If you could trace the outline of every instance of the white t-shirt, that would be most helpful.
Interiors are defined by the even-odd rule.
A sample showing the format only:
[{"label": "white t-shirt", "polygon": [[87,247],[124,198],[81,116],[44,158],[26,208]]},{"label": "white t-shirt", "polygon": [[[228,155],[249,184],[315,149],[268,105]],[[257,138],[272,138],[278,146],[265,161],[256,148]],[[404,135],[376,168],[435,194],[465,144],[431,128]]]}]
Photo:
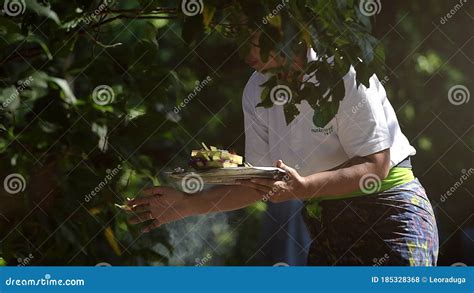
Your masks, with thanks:
[{"label": "white t-shirt", "polygon": [[272,75],[254,72],[244,89],[243,98],[243,106],[245,126],[245,160],[255,166],[274,166],[275,162],[280,159],[290,166],[296,167],[301,175],[305,176],[333,168],[356,156],[366,156],[390,148],[391,165],[394,166],[410,155],[415,155],[416,151],[411,145],[401,130],[394,110],[387,98],[385,89],[375,75],[370,78],[370,87],[368,88],[361,84],[356,88],[355,71],[353,66],[344,78],[345,94],[344,98],[341,102],[336,116],[323,128],[316,127],[313,122],[314,111],[305,100],[296,105],[300,114],[287,126],[282,106],[274,104],[271,108],[255,107],[259,103],[262,90],[261,85]]}]

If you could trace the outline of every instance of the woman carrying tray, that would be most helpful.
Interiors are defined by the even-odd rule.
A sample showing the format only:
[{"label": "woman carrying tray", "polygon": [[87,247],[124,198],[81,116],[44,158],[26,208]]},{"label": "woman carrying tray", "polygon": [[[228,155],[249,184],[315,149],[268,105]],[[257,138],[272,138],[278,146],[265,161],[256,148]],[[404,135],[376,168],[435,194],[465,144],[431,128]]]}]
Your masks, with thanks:
[{"label": "woman carrying tray", "polygon": [[[438,250],[438,239],[436,222],[431,205],[420,182],[413,176],[410,159],[416,152],[402,132],[394,110],[388,100],[383,86],[375,75],[371,77],[369,89],[356,83],[353,66],[344,78],[345,95],[334,118],[323,128],[315,127],[313,123],[314,110],[305,100],[297,105],[300,114],[287,126],[282,107],[265,108],[256,106],[260,101],[261,86],[271,75],[268,70],[282,66],[286,59],[273,53],[265,64],[260,58],[259,33],[255,33],[252,42],[253,46],[245,61],[257,71],[252,76],[244,89],[243,102],[246,132],[246,159],[256,165],[263,166],[273,164],[287,171],[285,180],[256,179],[239,181],[237,185],[213,187],[190,196],[170,187],[154,187],[144,191],[144,196],[127,202],[135,214],[130,223],[150,222],[144,229],[145,233],[164,224],[189,216],[240,209],[265,198],[275,203],[298,199],[306,202],[302,212],[313,241],[309,251],[308,265],[436,265]],[[304,68],[305,63],[316,59],[314,51],[309,50],[308,54],[294,60],[293,69]]]}]

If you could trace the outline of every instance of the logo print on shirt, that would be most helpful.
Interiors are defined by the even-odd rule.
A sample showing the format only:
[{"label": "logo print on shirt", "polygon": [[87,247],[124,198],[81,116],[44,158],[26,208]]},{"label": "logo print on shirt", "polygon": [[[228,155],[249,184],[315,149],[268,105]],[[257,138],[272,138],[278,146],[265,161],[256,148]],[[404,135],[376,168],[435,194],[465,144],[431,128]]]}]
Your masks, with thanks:
[{"label": "logo print on shirt", "polygon": [[334,127],[332,126],[325,128],[316,127],[318,128],[312,129],[310,130],[314,133],[322,133],[327,136],[328,135],[332,134],[334,131]]}]

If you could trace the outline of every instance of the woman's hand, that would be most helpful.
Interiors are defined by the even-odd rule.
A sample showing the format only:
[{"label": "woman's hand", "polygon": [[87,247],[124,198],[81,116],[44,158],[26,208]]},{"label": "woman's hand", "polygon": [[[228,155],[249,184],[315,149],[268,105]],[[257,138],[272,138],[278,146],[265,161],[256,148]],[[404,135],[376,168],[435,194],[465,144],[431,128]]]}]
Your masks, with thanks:
[{"label": "woman's hand", "polygon": [[184,218],[192,214],[190,209],[188,206],[185,193],[170,187],[158,186],[144,190],[143,195],[145,196],[128,201],[127,204],[135,215],[128,221],[132,224],[136,224],[148,221],[153,221],[141,230],[144,232],[148,232],[164,224]]},{"label": "woman's hand", "polygon": [[279,181],[277,181],[270,179],[263,179],[239,180],[239,184],[256,190],[260,192],[262,196],[262,198],[276,203],[294,199],[302,199],[308,196],[308,190],[306,178],[298,174],[296,170],[286,165],[281,160],[277,161],[276,166],[286,171],[287,172],[283,179]]}]

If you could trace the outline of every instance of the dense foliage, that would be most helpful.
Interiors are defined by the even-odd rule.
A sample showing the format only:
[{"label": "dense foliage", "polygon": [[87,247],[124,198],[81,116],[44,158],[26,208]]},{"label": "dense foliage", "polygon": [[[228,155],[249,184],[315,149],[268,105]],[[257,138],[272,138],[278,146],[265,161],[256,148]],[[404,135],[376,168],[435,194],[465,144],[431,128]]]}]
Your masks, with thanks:
[{"label": "dense foliage", "polygon": [[[371,35],[372,25],[368,15],[361,12],[361,1],[350,0],[320,1],[309,0],[279,1],[248,0],[220,1],[167,1],[28,0],[24,1],[4,0],[2,4],[3,14],[0,18],[0,176],[18,175],[21,190],[12,194],[0,187],[1,256],[12,265],[33,255],[31,263],[93,265],[102,262],[117,264],[165,264],[173,249],[165,229],[159,229],[148,236],[140,236],[137,229],[128,225],[124,215],[113,206],[127,197],[134,197],[146,186],[163,183],[166,179],[161,173],[178,165],[184,166],[188,151],[203,141],[225,148],[242,148],[240,94],[250,71],[238,60],[237,51],[242,57],[248,51],[250,35],[257,29],[262,30],[261,51],[264,60],[273,48],[291,60],[303,47],[314,47],[320,58],[303,70],[307,73],[316,73],[320,86],[309,84],[302,89],[299,79],[278,79],[278,73],[266,85],[261,106],[271,107],[271,89],[278,85],[288,86],[285,114],[289,124],[297,113],[295,105],[305,99],[320,113],[314,123],[322,127],[332,118],[343,95],[340,80],[351,64],[357,68],[357,80],[364,85],[374,71],[385,77],[384,52],[379,42]],[[401,104],[421,91],[423,78],[443,68],[437,52],[426,50],[424,67],[418,58],[406,67],[392,66],[398,74],[409,76],[405,84],[397,86],[393,72],[388,73],[396,85],[391,91],[395,104]],[[257,226],[262,204],[247,209],[250,216],[224,243],[238,241],[228,263],[241,264],[256,250],[255,244],[233,234],[245,233],[255,239],[259,232],[249,228]],[[433,137],[420,133],[413,121],[415,110],[420,122],[430,120],[429,111],[422,111],[422,96],[407,104],[399,115],[424,152],[422,159],[429,163],[437,156],[431,148]],[[401,60],[418,48],[418,43],[425,36],[413,24],[403,28],[404,34],[410,32],[411,48],[399,40],[386,39],[394,52],[404,52]],[[388,19],[398,14],[384,3],[386,20],[379,28],[381,39],[390,29]],[[449,77],[448,83],[465,81],[457,69],[445,67],[443,72]],[[405,4],[404,8],[417,10],[422,16],[423,9],[414,4]],[[447,84],[437,82],[436,92],[446,92]],[[453,162],[460,170],[462,158]],[[432,14],[441,13],[434,4]],[[433,20],[425,17],[428,24]]]}]

